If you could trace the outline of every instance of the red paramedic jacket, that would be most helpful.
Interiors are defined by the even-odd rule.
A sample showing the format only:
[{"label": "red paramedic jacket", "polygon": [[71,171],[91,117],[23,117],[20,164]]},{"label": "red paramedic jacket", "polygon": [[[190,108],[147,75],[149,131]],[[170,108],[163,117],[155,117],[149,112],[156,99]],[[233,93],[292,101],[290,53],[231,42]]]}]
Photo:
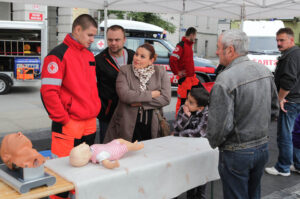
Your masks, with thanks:
[{"label": "red paramedic jacket", "polygon": [[84,120],[97,117],[98,113],[100,112],[101,104],[98,93],[95,69],[95,60],[93,55],[89,50],[79,43],[68,34],[65,38],[62,44],[61,44],[56,47],[45,57],[42,72],[41,83],[42,85],[40,90],[43,103],[51,119],[55,122],[66,124],[70,118],[77,120]]},{"label": "red paramedic jacket", "polygon": [[185,71],[186,75],[184,76],[189,77],[195,76],[194,75],[195,73],[193,55],[193,48],[192,50],[193,44],[194,43],[184,37],[182,37],[182,41],[177,44],[175,49],[170,57],[170,67],[175,76],[179,74],[177,73],[180,71]]}]

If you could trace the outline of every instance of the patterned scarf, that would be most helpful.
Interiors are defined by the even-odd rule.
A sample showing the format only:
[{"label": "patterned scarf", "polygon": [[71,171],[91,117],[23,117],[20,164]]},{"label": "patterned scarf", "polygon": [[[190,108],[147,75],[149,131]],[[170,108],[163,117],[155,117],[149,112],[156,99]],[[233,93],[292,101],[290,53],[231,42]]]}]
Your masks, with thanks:
[{"label": "patterned scarf", "polygon": [[155,66],[151,65],[145,68],[135,68],[133,65],[133,71],[136,77],[139,79],[140,83],[140,91],[142,91],[142,92],[146,90],[146,84],[149,80],[154,72],[155,72],[154,67]]}]

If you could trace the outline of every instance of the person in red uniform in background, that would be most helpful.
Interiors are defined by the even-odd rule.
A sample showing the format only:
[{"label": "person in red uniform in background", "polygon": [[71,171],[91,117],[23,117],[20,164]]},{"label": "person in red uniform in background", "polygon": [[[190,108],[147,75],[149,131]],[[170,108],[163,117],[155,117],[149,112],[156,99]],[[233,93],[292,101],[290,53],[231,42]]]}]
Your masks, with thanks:
[{"label": "person in red uniform in background", "polygon": [[[98,93],[95,69],[95,62],[94,55],[87,49],[94,40],[97,30],[97,23],[90,15],[84,14],[75,19],[72,26],[72,33],[66,35],[64,41],[50,52],[44,60],[41,81],[41,97],[44,105],[52,121],[52,135],[51,152],[54,157],[63,157],[68,156],[72,148],[84,142],[90,145],[94,144],[96,128],[96,117],[100,111],[101,105]],[[69,197],[67,192],[49,197],[53,199]]]},{"label": "person in red uniform in background", "polygon": [[192,87],[196,86],[197,87],[201,87],[201,83],[200,82],[197,78],[195,73],[193,55],[193,45],[195,41],[197,32],[195,28],[193,27],[189,27],[186,32],[184,37],[182,37],[182,40],[177,44],[175,49],[170,57],[170,66],[172,71],[178,78],[178,87],[177,91],[178,97],[176,107],[176,116],[180,106],[184,104],[187,97],[188,92],[190,91]]}]

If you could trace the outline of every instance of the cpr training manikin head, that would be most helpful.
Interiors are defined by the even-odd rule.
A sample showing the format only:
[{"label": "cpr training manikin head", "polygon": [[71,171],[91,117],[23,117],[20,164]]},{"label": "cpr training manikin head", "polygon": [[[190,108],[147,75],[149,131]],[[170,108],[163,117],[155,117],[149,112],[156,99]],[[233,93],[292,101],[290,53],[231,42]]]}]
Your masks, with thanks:
[{"label": "cpr training manikin head", "polygon": [[16,133],[15,133],[7,135],[3,138],[0,151],[1,158],[4,163],[11,169],[20,168],[32,168],[41,166],[45,161],[47,159],[44,157],[34,149],[32,148],[32,144],[30,140],[20,132]]},{"label": "cpr training manikin head", "polygon": [[92,155],[92,153],[90,149],[89,145],[85,144],[87,143],[83,143],[73,148],[70,153],[69,160],[69,161],[72,166],[79,167],[86,165],[89,161]]}]

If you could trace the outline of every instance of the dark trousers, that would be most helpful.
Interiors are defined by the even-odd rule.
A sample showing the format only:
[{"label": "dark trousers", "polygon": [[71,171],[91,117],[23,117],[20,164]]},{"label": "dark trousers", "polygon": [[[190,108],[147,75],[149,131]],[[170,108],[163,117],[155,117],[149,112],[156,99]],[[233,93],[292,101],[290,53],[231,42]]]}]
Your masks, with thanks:
[{"label": "dark trousers", "polygon": [[219,164],[218,168],[222,183],[223,189],[223,195],[225,199],[245,199],[243,198],[252,199],[260,199],[261,189],[261,176],[262,178],[264,168],[268,160],[268,144],[264,144],[255,147],[244,149],[232,151],[224,150],[219,152]]},{"label": "dark trousers", "polygon": [[106,133],[109,123],[110,122],[102,121],[104,120],[99,120],[99,143],[102,144],[103,144]]},{"label": "dark trousers", "polygon": [[137,116],[136,123],[133,135],[132,142],[139,141],[148,140],[152,138],[151,128],[152,122],[152,120],[153,110],[149,110],[145,111],[146,110],[142,111],[142,114],[139,112]]},{"label": "dark trousers", "polygon": [[187,199],[206,199],[206,184],[199,186],[188,191],[187,192]]},{"label": "dark trousers", "polygon": [[[189,190],[189,191],[186,192],[186,198],[189,199],[206,199],[206,184],[199,186]],[[178,199],[178,197],[174,197],[176,198],[172,198],[174,199]]]}]

